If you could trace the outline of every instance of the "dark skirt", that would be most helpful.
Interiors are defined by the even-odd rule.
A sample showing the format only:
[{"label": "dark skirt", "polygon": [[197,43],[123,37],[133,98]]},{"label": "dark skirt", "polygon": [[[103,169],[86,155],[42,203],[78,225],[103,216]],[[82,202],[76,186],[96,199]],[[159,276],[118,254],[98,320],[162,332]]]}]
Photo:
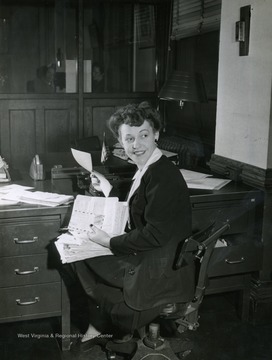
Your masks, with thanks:
[{"label": "dark skirt", "polygon": [[[84,260],[69,264],[70,268],[79,281],[84,290],[91,302],[96,304],[97,313],[95,315],[93,305],[90,316],[95,317],[99,316],[105,319],[109,319],[114,329],[127,333],[132,333],[137,330],[153,321],[161,312],[163,306],[159,306],[146,310],[138,311],[128,306],[124,300],[123,291],[123,279],[127,263],[122,257],[110,256],[103,256]],[[104,272],[99,270],[104,267]],[[93,323],[90,317],[90,323]]]}]

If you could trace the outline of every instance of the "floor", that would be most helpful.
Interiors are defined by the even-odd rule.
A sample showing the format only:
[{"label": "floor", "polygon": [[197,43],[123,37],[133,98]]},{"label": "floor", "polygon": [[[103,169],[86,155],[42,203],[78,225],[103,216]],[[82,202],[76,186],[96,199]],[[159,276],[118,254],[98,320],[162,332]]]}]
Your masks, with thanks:
[{"label": "floor", "polygon": [[[242,323],[236,314],[236,310],[234,304],[234,294],[222,295],[223,294],[206,296],[200,310],[199,328],[195,331],[187,331],[181,335],[181,338],[193,345],[193,349],[183,353],[183,358],[187,360],[272,360],[272,322],[255,325],[251,323]],[[70,360],[74,359],[83,360],[106,360],[107,356],[100,346],[96,346],[90,349],[86,342],[82,349],[78,345],[79,329],[82,324],[82,318],[74,319],[72,325],[71,338],[72,346],[70,351],[63,352],[59,349],[58,340],[59,334],[57,318],[52,318],[48,319],[3,324],[0,325],[0,360]],[[159,356],[158,359],[166,359],[166,357]],[[123,359],[119,354],[116,359]],[[148,360],[156,358],[148,356]]]}]

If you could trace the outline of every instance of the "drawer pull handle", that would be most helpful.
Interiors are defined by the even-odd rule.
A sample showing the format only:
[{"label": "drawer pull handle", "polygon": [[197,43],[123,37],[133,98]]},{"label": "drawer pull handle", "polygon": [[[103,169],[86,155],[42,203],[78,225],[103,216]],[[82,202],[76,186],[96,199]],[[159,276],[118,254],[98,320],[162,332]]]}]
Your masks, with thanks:
[{"label": "drawer pull handle", "polygon": [[17,244],[26,244],[33,243],[37,241],[38,241],[38,237],[34,236],[33,239],[29,240],[19,240],[18,238],[14,238],[14,242]]},{"label": "drawer pull handle", "polygon": [[225,259],[225,262],[228,264],[239,264],[244,262],[245,261],[244,256],[243,258],[242,256],[240,260],[232,260],[234,261],[227,259]]},{"label": "drawer pull handle", "polygon": [[33,270],[25,271],[21,271],[18,269],[13,270],[15,271],[16,275],[27,275],[35,273],[39,271],[39,267],[34,267],[34,269]]},{"label": "drawer pull handle", "polygon": [[39,302],[40,298],[39,300],[39,297],[35,297],[35,299],[31,301],[20,302],[22,301],[20,299],[16,299],[16,301],[17,305],[24,306],[32,305],[38,302]]}]

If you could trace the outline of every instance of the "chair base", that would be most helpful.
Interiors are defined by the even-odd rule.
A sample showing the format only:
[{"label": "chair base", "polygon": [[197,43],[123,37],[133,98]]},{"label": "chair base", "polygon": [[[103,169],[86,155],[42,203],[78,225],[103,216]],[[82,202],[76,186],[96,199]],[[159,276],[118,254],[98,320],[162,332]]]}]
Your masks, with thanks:
[{"label": "chair base", "polygon": [[138,343],[137,351],[136,352],[132,358],[132,360],[143,360],[141,359],[150,360],[163,360],[168,359],[173,360],[177,360],[179,359],[172,350],[168,341],[164,340],[163,344],[157,348],[153,349],[145,345],[142,340],[139,340]]},{"label": "chair base", "polygon": [[108,353],[108,359],[112,360],[116,358],[116,353],[120,353],[127,356],[130,360],[178,360],[184,358],[190,353],[193,347],[191,342],[187,342],[181,339],[176,339],[176,341],[173,345],[173,351],[172,349],[172,345],[167,339],[162,339],[162,344],[155,348],[152,348],[144,343],[144,340],[141,339],[136,342],[131,342],[124,344],[115,344],[112,342],[108,342],[106,346]]}]

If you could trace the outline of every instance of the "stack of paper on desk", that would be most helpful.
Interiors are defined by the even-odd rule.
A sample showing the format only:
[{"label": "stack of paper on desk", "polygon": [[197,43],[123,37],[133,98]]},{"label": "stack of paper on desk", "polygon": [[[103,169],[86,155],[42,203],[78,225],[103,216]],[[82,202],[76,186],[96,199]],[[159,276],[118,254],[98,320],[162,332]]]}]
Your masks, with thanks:
[{"label": "stack of paper on desk", "polygon": [[91,224],[106,232],[111,236],[122,234],[124,231],[128,217],[128,207],[126,202],[120,202],[117,197],[110,197],[106,198],[102,197],[94,197],[78,195],[75,200],[71,217],[68,227],[69,232],[59,236],[55,244],[60,255],[62,263],[72,262],[97,256],[113,254],[108,248],[107,248],[93,242],[89,239],[88,234],[91,230],[90,225]]},{"label": "stack of paper on desk", "polygon": [[208,174],[193,171],[184,169],[180,169],[181,172],[187,184],[188,188],[193,189],[215,190],[219,190],[220,189],[230,182],[232,180],[226,179],[215,178]]},{"label": "stack of paper on desk", "polygon": [[18,204],[20,201],[20,195],[28,190],[33,189],[32,187],[18,185],[16,184],[12,184],[10,185],[1,185],[0,188],[0,205],[5,206]]},{"label": "stack of paper on desk", "polygon": [[24,203],[34,204],[48,206],[53,207],[68,203],[73,201],[74,197],[70,195],[65,195],[54,193],[36,191],[32,192],[27,190],[32,190],[32,187],[20,186],[21,185],[11,184],[13,185],[4,186],[0,188],[0,199],[3,200],[15,203],[23,202]]},{"label": "stack of paper on desk", "polygon": [[70,195],[66,195],[54,193],[37,191],[33,192],[25,191],[20,197],[20,201],[25,202],[23,203],[35,204],[53,207],[69,203],[73,201],[74,197]]}]

